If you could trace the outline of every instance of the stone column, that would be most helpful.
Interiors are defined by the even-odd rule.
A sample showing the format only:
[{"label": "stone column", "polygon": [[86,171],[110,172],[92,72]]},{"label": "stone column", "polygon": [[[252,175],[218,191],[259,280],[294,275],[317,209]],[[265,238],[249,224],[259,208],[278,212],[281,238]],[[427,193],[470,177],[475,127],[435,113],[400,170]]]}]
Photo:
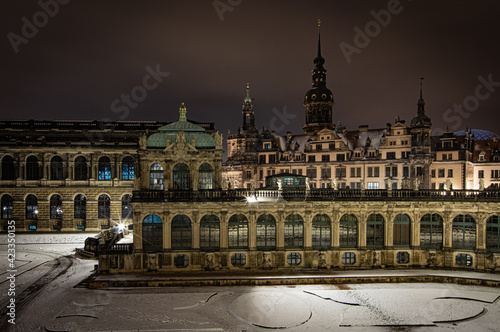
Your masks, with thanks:
[{"label": "stone column", "polygon": [[361,213],[358,217],[358,248],[363,249],[367,248],[366,247],[366,224],[367,226],[366,219],[366,213]]},{"label": "stone column", "polygon": [[228,249],[228,215],[227,211],[222,211],[220,214],[220,249]]},{"label": "stone column", "polygon": [[171,249],[171,222],[170,213],[165,211],[162,215],[162,219],[164,227],[163,228],[163,246],[164,250],[166,250],[170,251]]},{"label": "stone column", "polygon": [[304,215],[304,230],[303,234],[304,238],[304,249],[307,250],[311,250],[312,248],[312,216],[311,211],[307,211]]},{"label": "stone column", "polygon": [[248,232],[249,250],[256,250],[256,215],[255,211],[251,211],[249,214],[248,219]]},{"label": "stone column", "polygon": [[284,249],[284,212],[282,211],[278,211],[276,215],[277,216],[276,225],[276,247],[279,251]]},{"label": "stone column", "polygon": [[447,213],[444,213],[443,224],[444,222],[443,229],[443,249],[451,249],[452,247],[452,220],[449,212],[445,212]]},{"label": "stone column", "polygon": [[198,213],[194,213],[191,218],[192,222],[192,249],[195,250],[199,250],[200,248],[200,224],[198,218]]},{"label": "stone column", "polygon": [[476,220],[476,249],[479,250],[486,250],[486,220],[487,216],[484,214],[475,214],[474,217]]}]

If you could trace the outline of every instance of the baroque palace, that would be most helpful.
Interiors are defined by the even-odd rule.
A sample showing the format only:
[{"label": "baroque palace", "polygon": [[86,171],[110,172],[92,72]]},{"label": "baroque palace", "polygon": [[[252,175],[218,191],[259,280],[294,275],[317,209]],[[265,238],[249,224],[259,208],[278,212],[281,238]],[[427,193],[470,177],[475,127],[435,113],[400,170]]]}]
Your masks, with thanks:
[{"label": "baroque palace", "polygon": [[432,122],[426,113],[421,84],[416,115],[407,125],[401,118],[379,130],[363,126],[353,131],[332,122],[334,95],[326,86],[326,72],[319,42],[312,78],[312,87],[305,95],[306,120],[303,134],[280,136],[268,130],[256,129],[253,105],[248,86],[243,106],[243,122],[237,133],[229,135],[227,141],[228,160],[223,163],[222,136],[215,131],[213,124],[201,124],[186,120],[186,106],[180,106],[178,121],[171,123],[150,122],[44,121],[3,121],[0,128],[1,188],[1,218],[4,230],[8,220],[16,220],[16,229],[28,231],[96,231],[121,223],[133,225],[133,242],[99,247],[99,267],[100,271],[171,271],[237,269],[306,269],[397,267],[444,267],[496,271],[500,270],[500,149],[496,135],[482,130],[448,131],[437,137],[431,136]]}]

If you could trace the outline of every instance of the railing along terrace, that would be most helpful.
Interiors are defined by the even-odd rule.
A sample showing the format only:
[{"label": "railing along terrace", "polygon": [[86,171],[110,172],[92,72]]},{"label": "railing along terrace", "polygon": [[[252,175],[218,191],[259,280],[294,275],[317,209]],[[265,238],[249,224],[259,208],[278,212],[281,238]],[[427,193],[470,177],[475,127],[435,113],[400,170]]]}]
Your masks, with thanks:
[{"label": "railing along terrace", "polygon": [[329,188],[325,189],[298,190],[292,189],[278,190],[272,189],[259,189],[255,190],[245,189],[215,190],[183,191],[139,190],[133,192],[133,202],[192,202],[215,201],[239,201],[248,200],[249,202],[256,201],[276,201],[280,200],[289,201],[313,201],[358,200],[362,201],[379,200],[402,201],[406,200],[445,201],[500,201],[500,190],[411,190],[407,189],[393,190],[378,189],[378,190],[341,189],[337,190]]},{"label": "railing along terrace", "polygon": [[98,250],[99,250],[99,254],[113,254],[124,253],[131,254],[133,251],[133,243],[127,243],[125,244],[116,244],[109,246],[105,244],[100,244]]}]

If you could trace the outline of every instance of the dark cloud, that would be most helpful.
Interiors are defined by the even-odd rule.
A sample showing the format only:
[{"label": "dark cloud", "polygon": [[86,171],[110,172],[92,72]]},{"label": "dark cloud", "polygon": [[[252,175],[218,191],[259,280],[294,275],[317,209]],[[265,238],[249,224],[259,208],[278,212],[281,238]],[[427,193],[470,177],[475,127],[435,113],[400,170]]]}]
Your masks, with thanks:
[{"label": "dark cloud", "polygon": [[401,0],[398,14],[391,15],[391,21],[348,63],[339,46],[342,41],[354,46],[355,26],[362,30],[374,19],[371,13],[386,9],[391,1],[219,1],[223,3],[240,4],[225,12],[221,21],[212,1],[72,1],[60,8],[27,44],[20,44],[17,55],[7,37],[10,32],[20,35],[24,16],[30,21],[41,8],[38,1],[11,1],[3,4],[0,26],[4,36],[1,60],[1,117],[17,118],[58,119],[117,119],[122,114],[112,112],[111,102],[143,84],[147,66],[158,66],[170,74],[135,107],[130,109],[129,120],[177,120],[179,103],[186,102],[189,117],[201,121],[213,121],[221,132],[236,131],[241,121],[241,110],[246,82],[250,82],[258,126],[269,126],[277,108],[297,116],[286,127],[299,133],[304,122],[303,96],[310,86],[317,41],[316,19],[321,16],[323,54],[328,75],[328,86],[335,95],[334,119],[353,129],[362,123],[381,128],[398,116],[408,121],[416,112],[419,78],[424,75],[424,95],[427,111],[436,127],[456,126],[481,128],[499,133],[500,86],[494,89],[473,111],[447,122],[443,117],[448,109],[475,95],[479,76],[486,78],[491,74],[494,82],[500,82],[499,46],[497,36],[500,29],[497,17],[500,7],[499,1],[417,1]]}]

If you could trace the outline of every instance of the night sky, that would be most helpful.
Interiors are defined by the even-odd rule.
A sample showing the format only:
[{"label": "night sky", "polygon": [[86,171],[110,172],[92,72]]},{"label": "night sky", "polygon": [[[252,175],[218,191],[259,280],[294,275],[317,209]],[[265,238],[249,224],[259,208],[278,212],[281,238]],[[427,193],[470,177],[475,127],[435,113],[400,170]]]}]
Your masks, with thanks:
[{"label": "night sky", "polygon": [[[40,13],[42,7],[38,1],[2,1],[0,26],[3,36],[1,56],[1,117],[23,119],[87,119],[176,121],[181,101],[186,103],[189,119],[214,123],[226,139],[228,128],[234,133],[241,124],[241,111],[247,81],[250,85],[258,128],[267,127],[283,135],[287,130],[300,134],[305,120],[303,97],[311,85],[311,73],[317,48],[317,18],[321,19],[322,53],[327,71],[327,85],[333,92],[335,100],[333,119],[353,131],[365,123],[372,128],[381,128],[399,116],[408,122],[416,114],[420,77],[424,77],[424,100],[435,129],[480,128],[500,133],[500,41],[500,1],[427,0],[375,1],[338,0],[288,1],[227,0],[213,1],[144,1],[60,0],[59,9],[49,5],[53,18]],[[356,27],[363,33],[368,26],[369,40],[355,39]],[[121,95],[130,95],[133,90],[138,98],[127,106]],[[380,13],[384,28],[372,15],[383,10],[390,13],[390,19]],[[39,26],[36,33],[26,27],[35,21]],[[160,72],[156,79],[146,76],[155,69]],[[453,111],[453,104],[464,105],[461,111]],[[344,53],[347,47],[352,51],[348,60]],[[53,4],[56,0],[41,0]]]}]

